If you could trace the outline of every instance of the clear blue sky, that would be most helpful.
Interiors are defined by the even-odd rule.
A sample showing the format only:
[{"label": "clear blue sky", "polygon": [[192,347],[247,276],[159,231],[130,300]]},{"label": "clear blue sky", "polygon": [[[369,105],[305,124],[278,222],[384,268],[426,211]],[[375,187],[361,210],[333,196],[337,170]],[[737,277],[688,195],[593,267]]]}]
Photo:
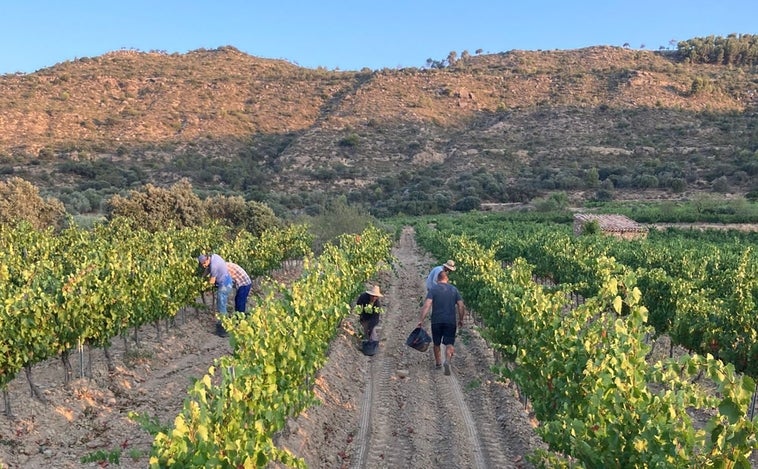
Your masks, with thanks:
[{"label": "clear blue sky", "polygon": [[0,0],[0,74],[20,72],[28,73],[76,58],[93,57],[119,49],[157,50],[182,53],[201,48],[212,49],[229,44],[250,55],[265,58],[284,59],[304,67],[351,70],[425,66],[427,59],[444,60],[451,51],[493,53],[514,50],[576,49],[599,44],[656,50],[676,41],[712,35],[758,34],[758,0],[623,0],[474,0],[458,1],[436,0],[279,0],[263,2],[256,0]]}]

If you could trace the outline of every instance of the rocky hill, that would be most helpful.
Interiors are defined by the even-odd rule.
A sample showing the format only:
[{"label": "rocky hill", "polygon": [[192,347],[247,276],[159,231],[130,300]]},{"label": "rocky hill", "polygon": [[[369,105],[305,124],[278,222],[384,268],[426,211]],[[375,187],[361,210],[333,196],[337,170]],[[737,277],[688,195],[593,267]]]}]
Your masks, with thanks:
[{"label": "rocky hill", "polygon": [[523,51],[467,56],[443,67],[349,71],[306,69],[284,61],[255,58],[232,47],[175,54],[126,50],[61,63],[34,73],[0,76],[0,175],[23,177],[76,210],[74,194],[88,193],[95,209],[107,195],[149,182],[166,186],[186,176],[199,191],[241,194],[286,209],[307,209],[338,193],[370,206],[378,214],[425,213],[488,202],[523,202],[556,190],[592,197],[623,197],[650,191],[663,196],[680,196],[696,190],[743,194],[755,189],[758,172],[758,69],[754,66],[729,66],[687,63],[673,51],[649,51],[603,46],[578,50]]}]

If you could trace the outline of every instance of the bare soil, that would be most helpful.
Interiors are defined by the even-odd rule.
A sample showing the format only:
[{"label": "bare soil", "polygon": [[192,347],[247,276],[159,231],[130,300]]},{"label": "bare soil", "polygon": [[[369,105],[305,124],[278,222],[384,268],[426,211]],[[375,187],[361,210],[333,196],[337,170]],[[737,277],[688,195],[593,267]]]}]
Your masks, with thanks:
[{"label": "bare soil", "polygon": [[[138,331],[139,346],[130,335],[129,351],[125,348],[123,339],[116,339],[110,350],[115,366],[115,372],[109,374],[103,350],[84,350],[82,354],[76,353],[72,357],[75,379],[64,386],[64,369],[60,360],[50,360],[32,367],[32,379],[43,395],[44,402],[32,396],[29,382],[23,373],[8,385],[11,416],[0,415],[0,468],[62,468],[107,467],[146,468],[148,464],[153,437],[127,416],[131,410],[153,416],[163,423],[172,422],[181,409],[192,378],[201,378],[216,358],[231,352],[229,341],[213,335],[215,320],[209,312],[181,312],[177,318],[177,325],[166,331],[164,323],[160,341],[155,327],[147,326]],[[105,462],[82,463],[82,457],[100,453]]]},{"label": "bare soil", "polygon": [[[493,352],[480,337],[470,316],[459,334],[450,377],[435,369],[431,346],[424,354],[404,345],[405,339],[418,322],[425,275],[436,262],[419,252],[411,231],[405,230],[394,250],[396,263],[377,280],[385,296],[383,300],[386,311],[379,325],[380,348],[374,357],[364,356],[358,348],[361,340],[357,315],[345,321],[332,342],[329,361],[318,377],[315,390],[322,403],[290,421],[277,442],[303,459],[312,468],[391,468],[406,467],[509,468],[530,467],[524,456],[542,444],[533,429],[535,423],[519,400],[514,386],[498,382],[489,368],[495,363]],[[121,339],[116,340],[110,350],[117,369],[109,374],[102,349],[73,355],[75,379],[65,386],[61,360],[51,360],[32,367],[32,380],[41,390],[45,403],[31,396],[28,379],[22,374],[8,385],[12,417],[0,415],[0,468],[147,467],[153,437],[127,416],[131,410],[156,417],[162,423],[170,423],[181,410],[191,379],[202,377],[217,358],[232,351],[227,340],[213,335],[215,319],[201,308],[179,313],[175,326],[162,332],[160,341],[153,326],[139,330],[140,345],[132,342],[127,352]],[[82,463],[81,458],[99,453],[105,461]],[[92,372],[82,379],[80,365]]]}]

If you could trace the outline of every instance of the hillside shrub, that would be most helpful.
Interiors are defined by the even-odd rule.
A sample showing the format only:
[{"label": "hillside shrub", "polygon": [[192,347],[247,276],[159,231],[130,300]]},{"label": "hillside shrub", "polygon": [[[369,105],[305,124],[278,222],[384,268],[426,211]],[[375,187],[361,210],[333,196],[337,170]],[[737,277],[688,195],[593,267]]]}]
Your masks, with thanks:
[{"label": "hillside shrub", "polygon": [[312,249],[315,253],[319,253],[328,242],[336,240],[340,235],[347,234],[360,233],[369,226],[378,226],[380,222],[361,206],[348,204],[345,197],[341,196],[326,202],[320,207],[319,214],[314,216],[304,216],[298,221],[308,224],[314,237]]},{"label": "hillside shrub", "polygon": [[346,147],[353,147],[357,145],[358,145],[360,139],[358,135],[353,133],[343,138],[339,141],[339,146]]},{"label": "hillside shrub", "polygon": [[474,196],[467,196],[457,201],[454,205],[454,210],[463,212],[475,210],[479,209],[481,205],[481,198]]}]

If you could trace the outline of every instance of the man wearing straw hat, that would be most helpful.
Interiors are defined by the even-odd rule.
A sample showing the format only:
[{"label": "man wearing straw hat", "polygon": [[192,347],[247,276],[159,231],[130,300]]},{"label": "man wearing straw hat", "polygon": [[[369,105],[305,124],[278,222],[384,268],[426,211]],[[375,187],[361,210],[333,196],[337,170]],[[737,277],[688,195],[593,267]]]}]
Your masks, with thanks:
[{"label": "man wearing straw hat", "polygon": [[379,299],[383,296],[378,285],[373,285],[360,295],[356,302],[356,308],[360,313],[360,319],[364,332],[364,339],[369,341],[378,342],[375,326],[378,324],[381,310],[381,305]]},{"label": "man wearing straw hat", "polygon": [[448,272],[455,271],[456,269],[455,263],[453,260],[449,260],[441,265],[434,267],[428,275],[426,279],[426,287],[427,291],[431,290],[433,286],[435,286],[438,282],[439,273],[443,271]]}]

